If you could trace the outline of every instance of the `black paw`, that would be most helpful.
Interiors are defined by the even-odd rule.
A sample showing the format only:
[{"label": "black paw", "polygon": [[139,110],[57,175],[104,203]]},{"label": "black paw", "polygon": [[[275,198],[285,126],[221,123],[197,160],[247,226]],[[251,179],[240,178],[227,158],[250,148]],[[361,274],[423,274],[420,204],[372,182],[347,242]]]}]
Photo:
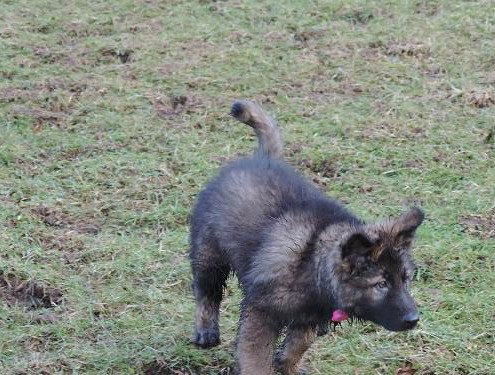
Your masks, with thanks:
[{"label": "black paw", "polygon": [[220,335],[218,331],[214,330],[204,330],[206,331],[195,332],[194,336],[193,337],[193,343],[202,348],[208,348],[216,346],[220,344]]}]

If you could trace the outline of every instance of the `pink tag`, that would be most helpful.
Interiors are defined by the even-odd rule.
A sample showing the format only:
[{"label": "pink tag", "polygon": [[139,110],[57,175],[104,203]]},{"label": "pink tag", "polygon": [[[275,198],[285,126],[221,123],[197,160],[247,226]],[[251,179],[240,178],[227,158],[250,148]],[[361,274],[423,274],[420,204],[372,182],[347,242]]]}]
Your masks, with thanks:
[{"label": "pink tag", "polygon": [[334,322],[340,322],[348,319],[348,316],[346,312],[342,310],[335,310],[332,315],[332,316],[331,320]]}]

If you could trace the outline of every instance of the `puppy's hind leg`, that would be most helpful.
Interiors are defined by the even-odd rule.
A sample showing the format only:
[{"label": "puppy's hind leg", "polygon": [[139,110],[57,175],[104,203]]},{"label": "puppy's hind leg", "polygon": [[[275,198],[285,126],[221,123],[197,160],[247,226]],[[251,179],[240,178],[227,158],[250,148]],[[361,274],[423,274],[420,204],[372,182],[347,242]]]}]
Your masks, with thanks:
[{"label": "puppy's hind leg", "polygon": [[220,344],[220,334],[218,321],[219,317],[219,309],[227,279],[230,271],[230,267],[220,262],[219,258],[208,254],[208,249],[203,249],[198,259],[192,259],[193,279],[193,285],[196,302],[195,328],[192,340],[195,344],[203,348],[209,348]]}]

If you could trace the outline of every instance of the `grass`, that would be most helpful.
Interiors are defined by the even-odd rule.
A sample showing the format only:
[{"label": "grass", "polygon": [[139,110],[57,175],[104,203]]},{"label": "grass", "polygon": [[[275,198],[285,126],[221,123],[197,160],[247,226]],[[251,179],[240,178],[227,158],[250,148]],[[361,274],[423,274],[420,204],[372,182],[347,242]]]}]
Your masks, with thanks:
[{"label": "grass", "polygon": [[396,373],[439,374],[492,374],[494,366],[495,299],[494,112],[495,105],[494,42],[495,7],[492,1],[402,0],[372,1],[115,1],[4,1],[0,10],[0,229],[0,366],[2,373],[23,374],[81,373],[94,374],[227,374],[234,361],[233,349],[241,294],[233,281],[221,310],[222,346],[205,352],[188,344],[194,309],[190,285],[187,218],[197,193],[224,161],[254,149],[253,135],[226,115],[233,99],[244,97],[261,101],[282,125],[288,160],[327,192],[370,221],[402,212],[408,206],[419,203],[428,214],[416,246],[417,271],[413,291],[421,310],[421,325],[413,332],[394,334],[373,325],[347,326],[317,341],[308,357],[308,369],[315,374],[391,374]]}]

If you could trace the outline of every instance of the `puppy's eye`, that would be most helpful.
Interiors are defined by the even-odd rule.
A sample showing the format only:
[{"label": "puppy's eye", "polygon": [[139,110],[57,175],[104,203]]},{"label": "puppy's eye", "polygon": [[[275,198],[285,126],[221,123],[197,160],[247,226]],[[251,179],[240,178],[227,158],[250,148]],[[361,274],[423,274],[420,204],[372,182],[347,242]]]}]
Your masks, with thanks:
[{"label": "puppy's eye", "polygon": [[388,287],[389,285],[387,281],[385,280],[381,280],[383,281],[378,282],[375,286],[381,289],[389,288]]}]

